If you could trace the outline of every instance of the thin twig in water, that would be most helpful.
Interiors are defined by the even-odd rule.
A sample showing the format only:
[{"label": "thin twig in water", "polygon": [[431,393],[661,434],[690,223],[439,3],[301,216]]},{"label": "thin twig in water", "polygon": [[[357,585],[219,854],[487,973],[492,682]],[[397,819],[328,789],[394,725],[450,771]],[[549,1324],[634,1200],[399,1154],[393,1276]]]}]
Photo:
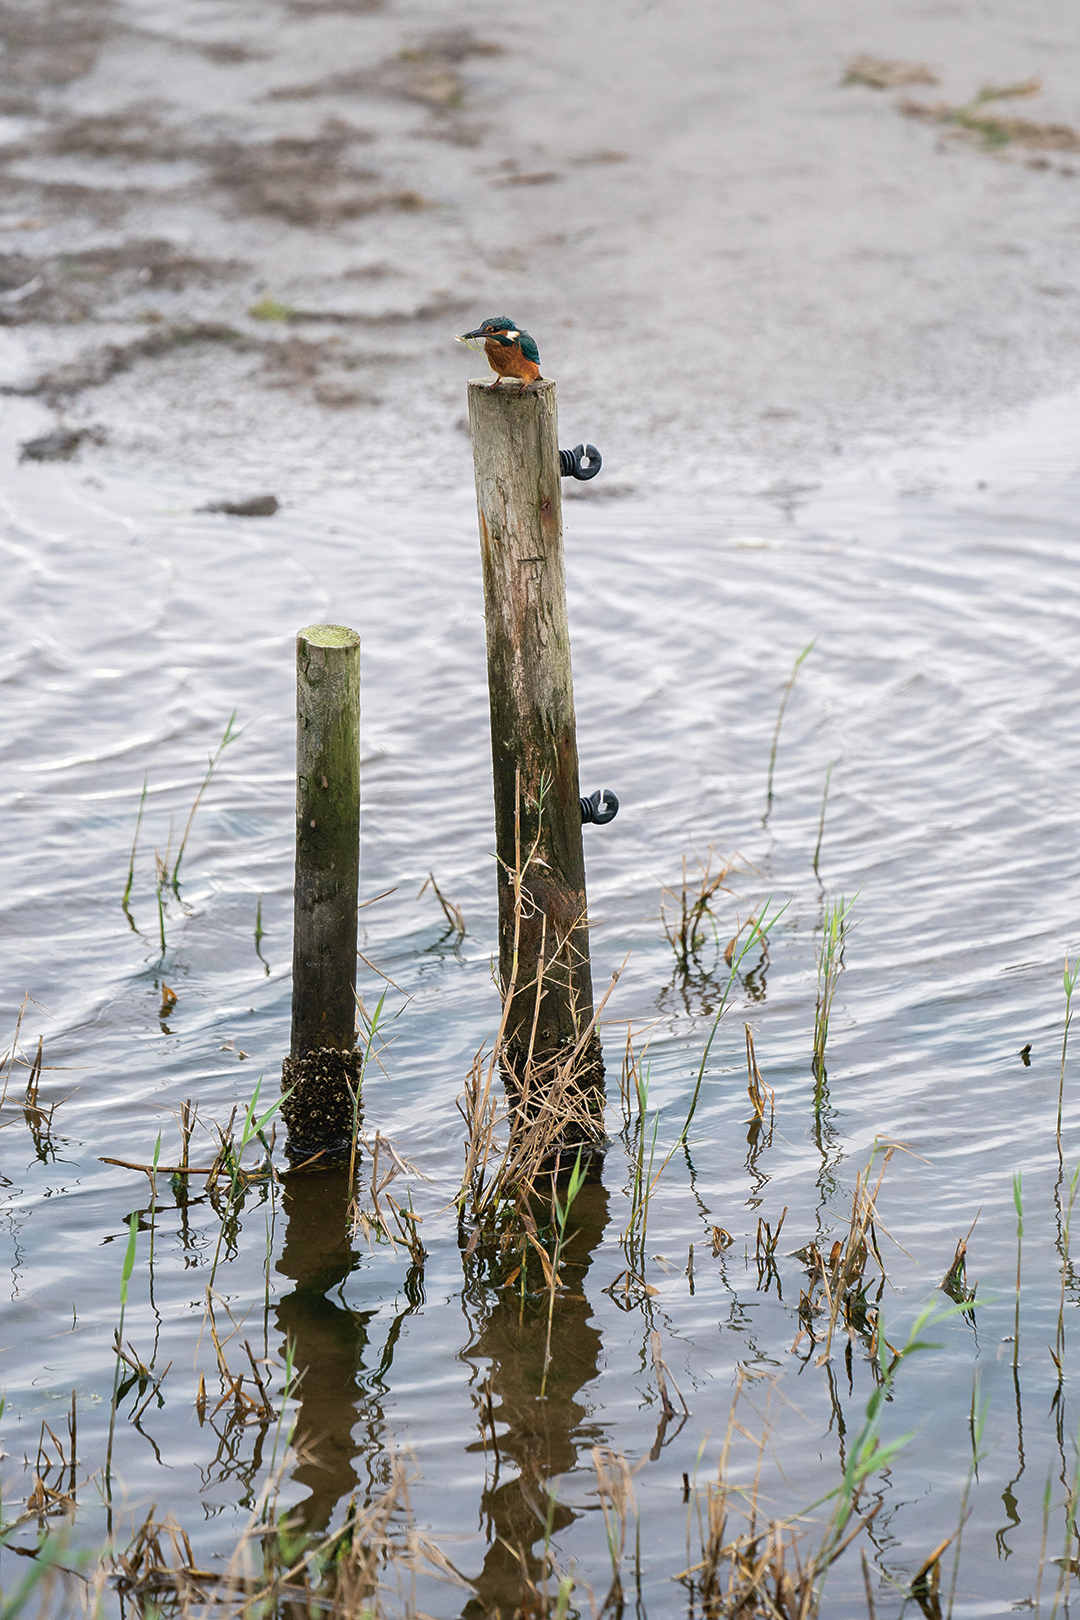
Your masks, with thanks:
[{"label": "thin twig in water", "polygon": [[457,934],[460,938],[464,938],[466,931],[463,915],[460,909],[446,898],[441,891],[432,873],[429,872],[428,878],[422,886],[416,897],[418,901],[430,885],[445,915],[450,931]]}]

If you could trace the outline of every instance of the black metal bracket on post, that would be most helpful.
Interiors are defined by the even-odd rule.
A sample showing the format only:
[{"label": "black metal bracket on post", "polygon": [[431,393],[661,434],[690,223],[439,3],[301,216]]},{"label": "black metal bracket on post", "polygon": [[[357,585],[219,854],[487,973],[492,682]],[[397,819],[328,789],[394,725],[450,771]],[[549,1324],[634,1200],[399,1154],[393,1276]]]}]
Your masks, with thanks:
[{"label": "black metal bracket on post", "polygon": [[586,445],[578,444],[571,450],[559,450],[560,475],[582,481],[586,481],[596,476],[602,465],[601,453],[591,444]]},{"label": "black metal bracket on post", "polygon": [[590,796],[580,796],[581,818],[583,824],[592,823],[598,825],[605,825],[614,819],[619,809],[619,801],[615,793],[608,789],[597,791]]}]

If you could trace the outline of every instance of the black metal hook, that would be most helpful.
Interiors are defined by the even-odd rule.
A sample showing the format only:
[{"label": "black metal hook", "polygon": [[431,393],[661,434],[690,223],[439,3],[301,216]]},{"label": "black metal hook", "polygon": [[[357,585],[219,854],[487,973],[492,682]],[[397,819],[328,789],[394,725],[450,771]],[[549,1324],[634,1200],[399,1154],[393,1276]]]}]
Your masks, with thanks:
[{"label": "black metal hook", "polygon": [[590,823],[605,825],[614,819],[619,809],[619,801],[615,793],[608,789],[597,791],[590,796],[580,796],[581,819],[583,824]]},{"label": "black metal hook", "polygon": [[601,453],[591,444],[586,445],[578,444],[571,450],[559,450],[560,475],[564,477],[571,476],[578,481],[586,481],[596,476],[602,465]]}]

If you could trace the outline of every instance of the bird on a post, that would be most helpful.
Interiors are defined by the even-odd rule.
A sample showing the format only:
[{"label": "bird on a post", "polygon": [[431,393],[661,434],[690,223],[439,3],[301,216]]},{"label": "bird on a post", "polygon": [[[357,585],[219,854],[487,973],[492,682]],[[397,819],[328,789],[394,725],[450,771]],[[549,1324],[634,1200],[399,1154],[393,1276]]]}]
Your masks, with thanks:
[{"label": "bird on a post", "polygon": [[501,316],[487,319],[476,330],[458,336],[458,341],[483,340],[485,353],[491,368],[498,374],[491,386],[496,387],[503,378],[519,379],[521,393],[534,381],[542,380],[539,363],[540,357],[535,340],[526,332],[518,328],[510,318]]}]

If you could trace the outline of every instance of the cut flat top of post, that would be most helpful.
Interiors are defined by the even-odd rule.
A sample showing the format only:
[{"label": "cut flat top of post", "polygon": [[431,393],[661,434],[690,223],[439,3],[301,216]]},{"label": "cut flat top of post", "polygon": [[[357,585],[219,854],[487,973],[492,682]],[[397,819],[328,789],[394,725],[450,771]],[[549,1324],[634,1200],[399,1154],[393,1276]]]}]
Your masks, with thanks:
[{"label": "cut flat top of post", "polygon": [[[528,394],[534,396],[556,387],[552,378],[541,378],[528,385]],[[495,385],[497,380],[489,372],[486,376],[468,379],[468,386],[487,389]],[[522,391],[515,378],[507,387],[498,381],[497,393],[510,397],[517,397]]]},{"label": "cut flat top of post", "polygon": [[339,625],[322,624],[308,626],[298,632],[298,636],[315,645],[330,647],[354,646],[360,644],[360,637],[358,633],[347,627]]}]

